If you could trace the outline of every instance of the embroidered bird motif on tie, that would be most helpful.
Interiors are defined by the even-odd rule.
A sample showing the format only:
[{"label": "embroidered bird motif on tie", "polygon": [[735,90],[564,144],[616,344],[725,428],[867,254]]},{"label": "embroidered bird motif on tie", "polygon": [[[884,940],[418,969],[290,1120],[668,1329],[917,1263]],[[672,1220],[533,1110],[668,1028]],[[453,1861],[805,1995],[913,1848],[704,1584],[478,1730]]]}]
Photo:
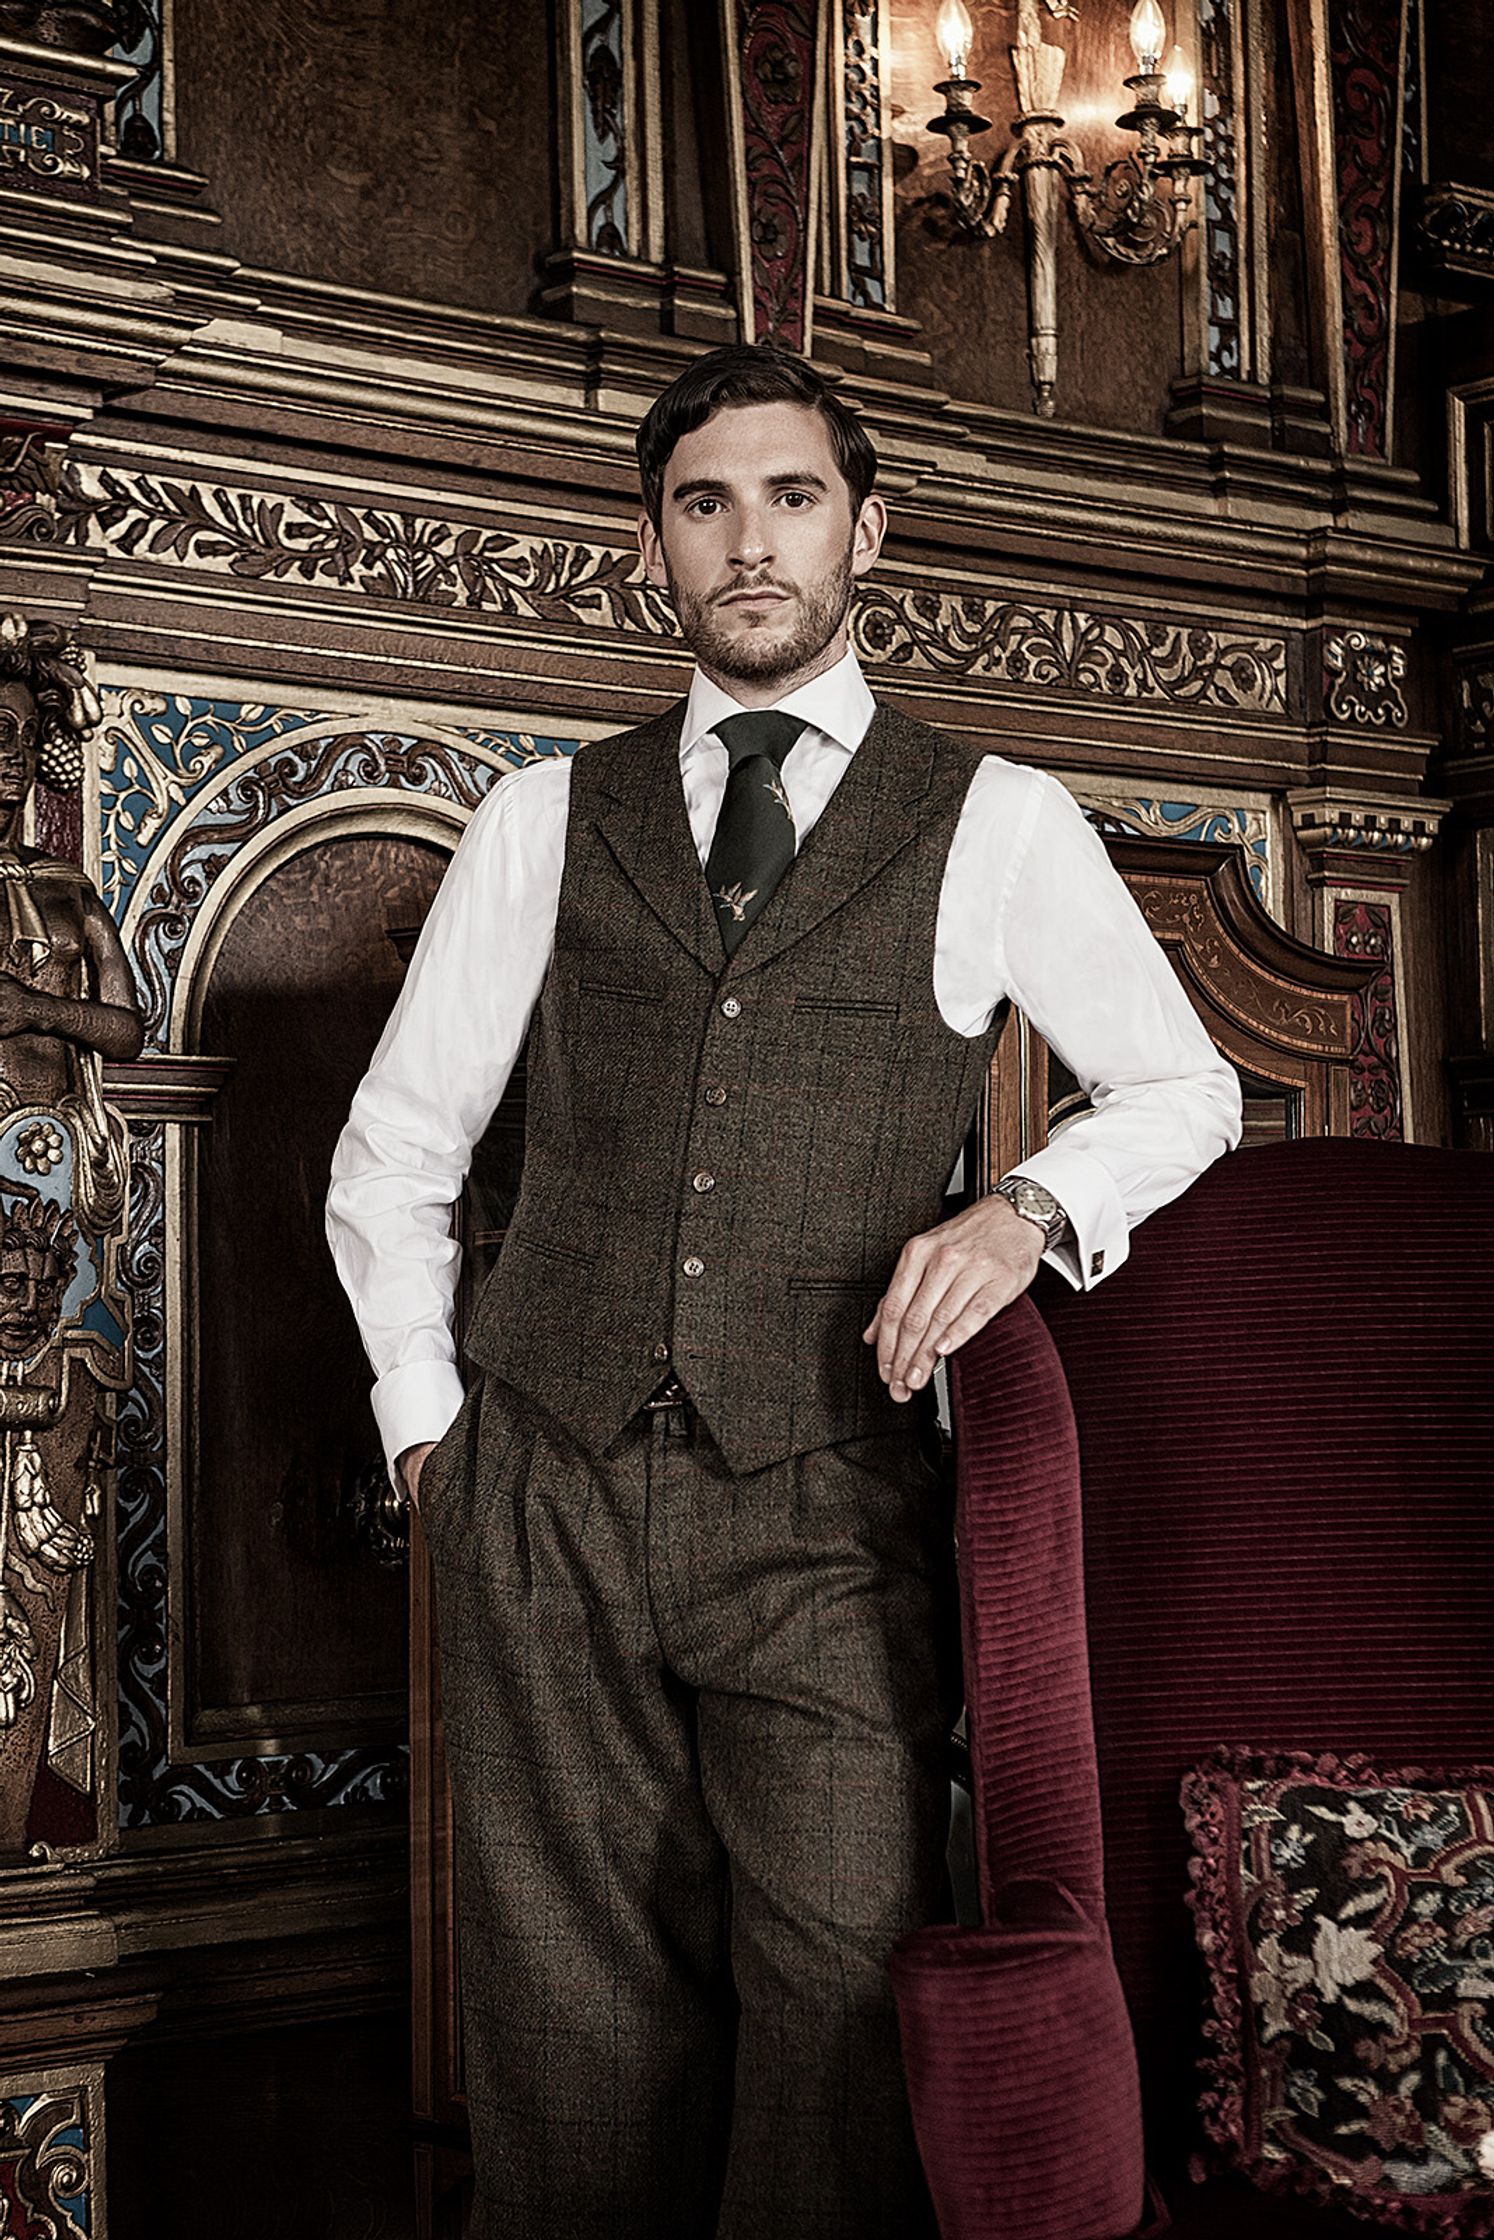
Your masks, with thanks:
[{"label": "embroidered bird motif on tie", "polygon": [[715,736],[726,746],[731,765],[706,866],[706,876],[727,955],[731,955],[795,859],[796,833],[791,806],[781,775],[783,761],[805,727],[799,719],[778,711],[754,711],[732,715],[714,727]]}]

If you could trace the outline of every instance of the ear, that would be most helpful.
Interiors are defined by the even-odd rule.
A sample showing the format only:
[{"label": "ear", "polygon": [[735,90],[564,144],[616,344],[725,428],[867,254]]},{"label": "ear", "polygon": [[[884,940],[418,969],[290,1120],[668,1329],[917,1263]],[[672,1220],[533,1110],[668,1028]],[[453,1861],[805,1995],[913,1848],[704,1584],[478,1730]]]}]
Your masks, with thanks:
[{"label": "ear", "polygon": [[854,526],[851,568],[853,578],[864,576],[871,570],[880,555],[887,527],[887,510],[881,498],[873,494],[864,501]]},{"label": "ear", "polygon": [[638,515],[637,528],[638,541],[648,581],[659,589],[667,588],[668,579],[660,533],[646,510]]}]

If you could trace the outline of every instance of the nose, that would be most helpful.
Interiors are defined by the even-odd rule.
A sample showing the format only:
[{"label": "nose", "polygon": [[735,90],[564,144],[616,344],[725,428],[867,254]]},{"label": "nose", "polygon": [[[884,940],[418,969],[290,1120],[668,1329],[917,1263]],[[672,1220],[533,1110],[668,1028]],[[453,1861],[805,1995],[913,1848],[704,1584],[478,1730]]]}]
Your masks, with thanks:
[{"label": "nose", "polygon": [[732,565],[744,569],[756,569],[772,559],[772,543],[767,512],[759,507],[747,505],[740,507],[735,517],[737,534],[733,542]]}]

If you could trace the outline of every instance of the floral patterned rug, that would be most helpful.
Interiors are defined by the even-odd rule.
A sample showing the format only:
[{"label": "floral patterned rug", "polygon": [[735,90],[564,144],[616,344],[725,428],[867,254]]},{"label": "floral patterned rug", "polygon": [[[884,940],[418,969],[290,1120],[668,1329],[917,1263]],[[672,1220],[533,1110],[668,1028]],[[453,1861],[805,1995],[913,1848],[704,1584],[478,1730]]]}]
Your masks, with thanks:
[{"label": "floral patterned rug", "polygon": [[1191,1900],[1212,1999],[1202,2110],[1206,2132],[1228,2161],[1268,2187],[1311,2193],[1386,2224],[1446,2235],[1494,2236],[1494,1768],[1444,1775],[1377,1771],[1367,1760],[1222,1751],[1183,1781],[1183,1805],[1195,1852]]}]

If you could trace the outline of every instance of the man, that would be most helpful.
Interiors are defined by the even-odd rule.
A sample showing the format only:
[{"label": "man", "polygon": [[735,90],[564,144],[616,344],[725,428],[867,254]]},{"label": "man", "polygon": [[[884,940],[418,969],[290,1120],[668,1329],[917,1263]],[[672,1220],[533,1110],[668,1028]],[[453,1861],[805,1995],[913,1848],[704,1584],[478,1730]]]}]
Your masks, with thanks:
[{"label": "man", "polygon": [[[640,432],[643,555],[699,661],[685,702],[637,730],[504,777],[475,816],[448,873],[337,1152],[328,1231],[378,1377],[373,1400],[388,1451],[421,1509],[434,1555],[457,1832],[465,2045],[482,2240],[910,2240],[933,2231],[906,2112],[885,1956],[899,1932],[937,1916],[947,1805],[944,1747],[953,1710],[949,1519],[923,1446],[935,1364],[1027,1286],[1043,1253],[1085,1285],[1122,1263],[1129,1224],[1177,1193],[1239,1134],[1239,1096],[1095,836],[1059,784],[874,704],[846,641],[851,586],[876,563],[886,523],[860,422],[800,360],[747,347],[703,357],[655,403]],[[940,1202],[1011,999],[1053,1040],[1096,1104],[995,1195],[942,1222]],[[448,1329],[455,1270],[448,1211],[531,1021],[523,1194],[466,1344],[477,1373],[463,1397]]]}]

